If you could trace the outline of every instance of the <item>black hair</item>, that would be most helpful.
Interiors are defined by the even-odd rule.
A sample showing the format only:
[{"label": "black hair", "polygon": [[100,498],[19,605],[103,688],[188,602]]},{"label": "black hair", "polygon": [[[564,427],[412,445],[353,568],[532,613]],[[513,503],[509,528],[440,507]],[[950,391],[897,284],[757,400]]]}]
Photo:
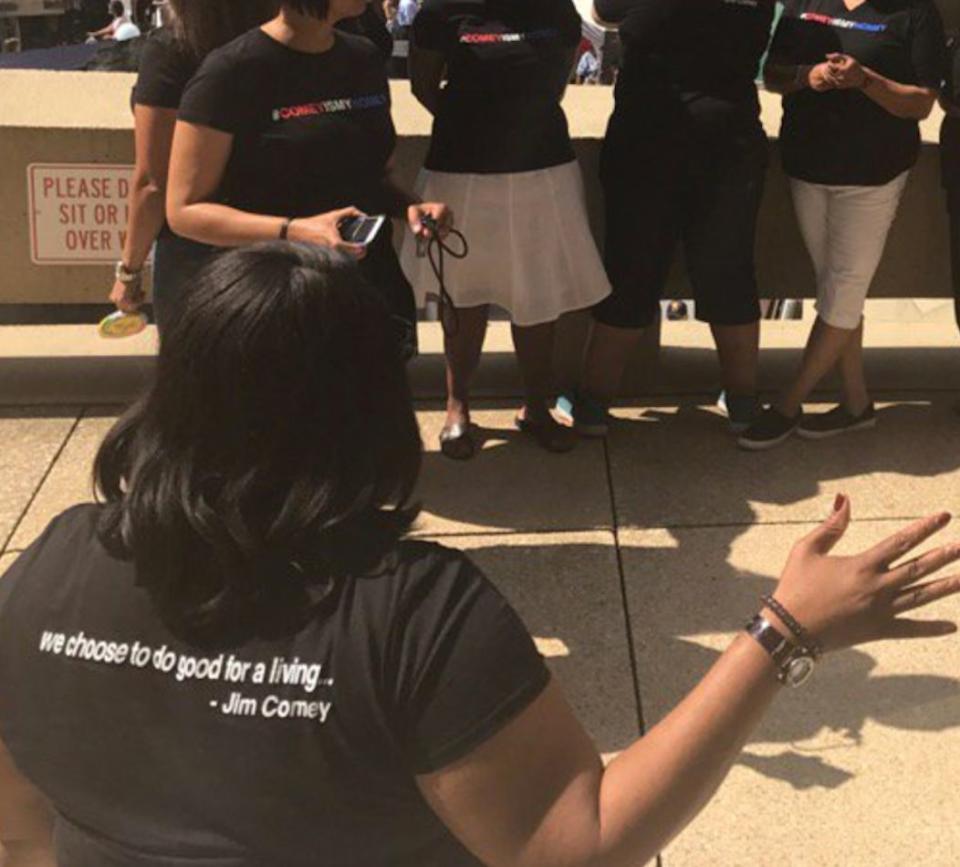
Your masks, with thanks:
[{"label": "black hair", "polygon": [[113,0],[110,4],[110,12],[112,16],[119,17],[125,15],[126,11],[126,8],[122,0]]},{"label": "black hair", "polygon": [[282,5],[287,8],[303,14],[311,16],[322,20],[327,18],[330,12],[330,0],[283,0]]},{"label": "black hair", "polygon": [[417,510],[408,506],[419,473],[422,447],[404,366],[386,307],[350,258],[312,246],[273,242],[221,254],[195,281],[161,343],[155,378],[147,394],[118,421],[100,448],[93,473],[103,500],[98,535],[109,552],[135,563],[138,583],[147,589],[167,627],[180,638],[195,645],[230,646],[259,635],[287,634],[303,625],[345,577],[371,574],[408,531]]},{"label": "black hair", "polygon": [[169,0],[173,15],[171,26],[180,41],[188,47],[195,57],[202,58],[211,51],[227,43],[248,31],[263,24],[276,15],[280,5],[279,0]]}]

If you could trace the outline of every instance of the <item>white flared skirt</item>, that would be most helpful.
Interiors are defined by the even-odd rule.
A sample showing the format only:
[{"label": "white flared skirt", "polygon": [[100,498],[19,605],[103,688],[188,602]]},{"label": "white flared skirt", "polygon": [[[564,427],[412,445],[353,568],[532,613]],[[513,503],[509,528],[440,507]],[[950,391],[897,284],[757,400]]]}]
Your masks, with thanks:
[{"label": "white flared skirt", "polygon": [[[515,325],[530,326],[554,321],[564,313],[592,306],[610,294],[610,286],[588,222],[583,182],[577,161],[542,170],[505,174],[462,174],[422,170],[416,188],[423,201],[446,203],[453,211],[456,228],[465,235],[470,250],[465,260],[445,259],[445,285],[457,308],[494,304],[507,311]],[[408,231],[400,259],[421,308],[438,294],[437,280],[427,258],[417,256],[417,242]]]}]

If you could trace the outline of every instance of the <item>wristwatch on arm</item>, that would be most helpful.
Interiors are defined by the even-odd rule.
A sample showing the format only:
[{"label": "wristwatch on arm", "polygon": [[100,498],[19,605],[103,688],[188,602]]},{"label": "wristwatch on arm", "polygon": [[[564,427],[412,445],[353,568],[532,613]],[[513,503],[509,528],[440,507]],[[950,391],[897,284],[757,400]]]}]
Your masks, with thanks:
[{"label": "wristwatch on arm", "polygon": [[783,685],[793,688],[799,687],[806,683],[812,675],[819,653],[817,648],[789,641],[765,616],[758,614],[746,625],[746,631],[771,657],[777,669],[777,678]]},{"label": "wristwatch on arm", "polygon": [[142,283],[143,277],[143,269],[134,271],[127,268],[123,261],[121,260],[116,263],[115,274],[115,279],[125,285],[138,286]]}]

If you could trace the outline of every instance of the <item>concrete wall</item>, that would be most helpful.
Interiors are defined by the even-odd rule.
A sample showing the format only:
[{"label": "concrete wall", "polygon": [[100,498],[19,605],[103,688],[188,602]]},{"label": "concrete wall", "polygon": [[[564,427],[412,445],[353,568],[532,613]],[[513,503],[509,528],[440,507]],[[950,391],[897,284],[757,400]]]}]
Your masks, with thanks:
[{"label": "concrete wall", "polygon": [[[31,263],[26,167],[32,163],[130,163],[133,156],[129,96],[134,77],[119,73],[64,73],[0,71],[0,305],[102,303],[110,287],[110,266],[38,265]],[[923,125],[924,147],[920,164],[913,175],[873,292],[876,297],[938,297],[950,294],[946,222],[939,185],[937,159],[938,114]],[[786,182],[773,156],[759,235],[758,262],[762,292],[771,297],[801,297],[812,292],[812,273],[796,228]],[[598,236],[602,237],[601,197],[596,178],[600,142],[612,104],[609,88],[575,87],[570,89],[565,104],[585,177],[592,220]],[[395,118],[401,138],[397,162],[402,178],[411,185],[422,162],[429,134],[430,119],[411,97],[406,82],[394,83]],[[764,123],[772,137],[779,127],[779,99],[762,93]],[[682,267],[679,263],[670,292],[680,298],[688,294]]]}]

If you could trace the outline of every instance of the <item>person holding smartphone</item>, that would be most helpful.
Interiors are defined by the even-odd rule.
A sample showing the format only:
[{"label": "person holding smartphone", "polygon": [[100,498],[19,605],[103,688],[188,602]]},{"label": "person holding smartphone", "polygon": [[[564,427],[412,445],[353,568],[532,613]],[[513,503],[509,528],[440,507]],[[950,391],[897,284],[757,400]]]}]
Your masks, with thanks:
[{"label": "person holding smartphone", "polygon": [[389,169],[396,138],[390,112],[390,95],[383,56],[369,40],[334,29],[339,21],[361,15],[367,9],[364,0],[291,0],[282,4],[278,16],[210,55],[185,91],[174,138],[167,203],[171,226],[181,235],[220,248],[280,237],[343,249],[358,259],[367,278],[379,290],[390,312],[405,358],[416,353],[416,311],[412,292],[394,251],[389,220],[369,245],[345,243],[338,228],[344,219],[365,215],[405,216],[413,232],[423,234],[422,215],[429,215],[442,230],[453,218],[444,204],[422,204],[390,182]]},{"label": "person holding smartphone", "polygon": [[[413,23],[410,65],[413,93],[434,116],[431,144],[418,186],[426,198],[449,202],[458,215],[458,226],[469,242],[469,256],[446,265],[446,288],[456,310],[456,327],[446,333],[447,418],[439,440],[444,456],[467,460],[477,451],[470,424],[469,389],[481,356],[490,305],[496,305],[510,313],[515,347],[524,385],[524,405],[515,423],[548,451],[565,452],[574,446],[577,439],[551,416],[555,322],[563,313],[591,306],[611,291],[588,224],[582,180],[560,102],[573,68],[574,53],[581,40],[582,21],[570,0],[426,0]],[[422,304],[437,288],[429,262],[418,254],[413,238],[406,238],[402,259]]]},{"label": "person holding smartphone", "polygon": [[[866,384],[863,360],[864,305],[921,144],[919,122],[930,115],[943,80],[945,35],[941,18],[933,0],[915,0],[880,3],[868,0],[787,0],[764,70],[768,89],[783,94],[784,110],[780,140],[784,172],[788,176],[798,223],[815,271],[817,287],[816,318],[795,375],[738,441],[741,448],[757,451],[774,448],[796,433],[808,439],[822,439],[876,426],[876,413]],[[838,370],[842,383],[842,400],[827,412],[804,416],[803,402],[832,369]]]}]

